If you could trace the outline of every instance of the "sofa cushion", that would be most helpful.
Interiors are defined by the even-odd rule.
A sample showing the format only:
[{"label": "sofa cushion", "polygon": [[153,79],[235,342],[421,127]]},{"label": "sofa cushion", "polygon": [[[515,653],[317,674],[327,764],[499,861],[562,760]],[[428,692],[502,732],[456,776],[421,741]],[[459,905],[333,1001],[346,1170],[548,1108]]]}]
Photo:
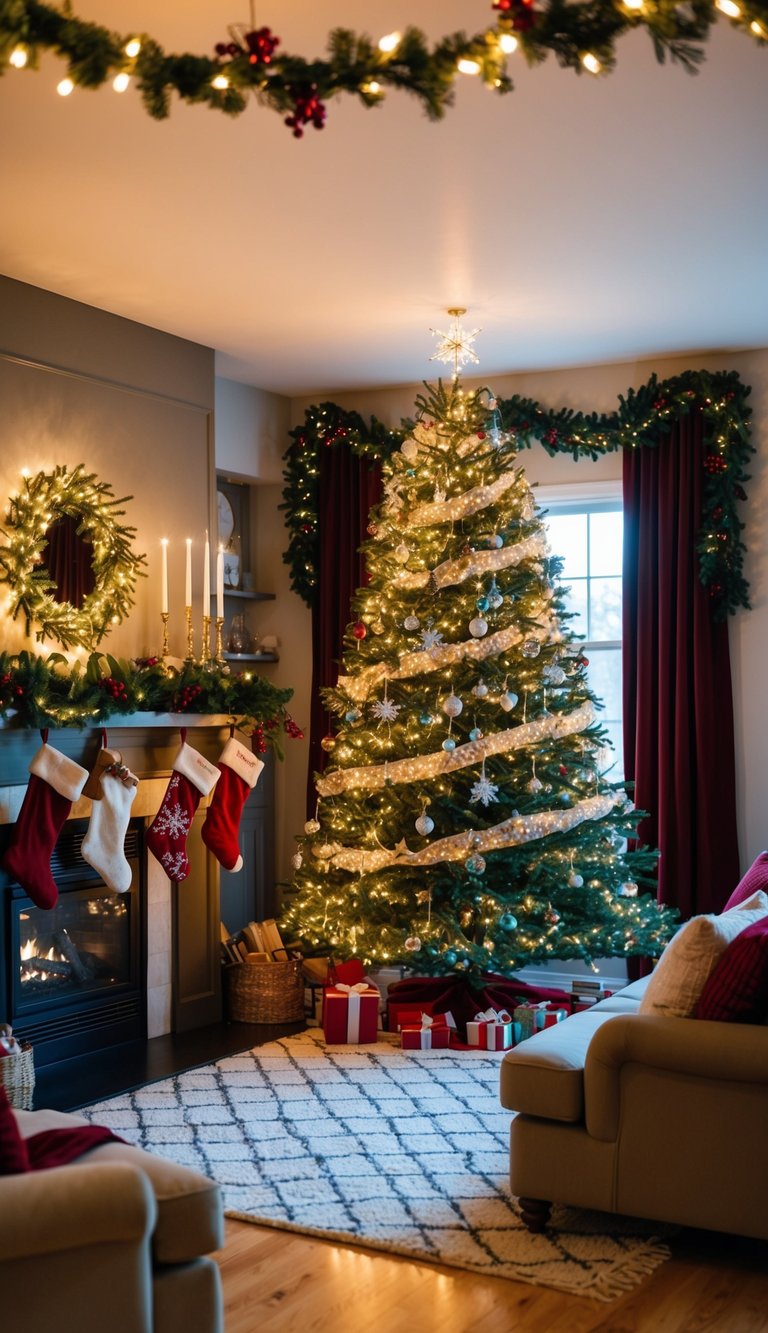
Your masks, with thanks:
[{"label": "sofa cushion", "polygon": [[25,1140],[18,1127],[16,1116],[11,1107],[4,1087],[0,1086],[0,1176],[26,1173],[31,1170],[31,1166]]},{"label": "sofa cushion", "polygon": [[755,892],[760,891],[768,893],[768,851],[763,851],[756,858],[730,896],[723,910],[728,911],[751,897]]},{"label": "sofa cushion", "polygon": [[605,999],[597,1002],[594,1008],[599,1011],[606,1011],[626,1013],[636,1012],[645,993],[650,977],[645,976],[629,984]]},{"label": "sofa cushion", "polygon": [[[223,1222],[219,1185],[195,1171],[126,1143],[110,1142],[98,1147],[79,1159],[79,1165],[88,1162],[127,1162],[141,1169],[149,1179],[158,1205],[158,1220],[153,1236],[153,1257],[159,1263],[183,1263],[219,1248],[223,1242]],[[15,1113],[22,1135],[26,1138],[45,1130],[89,1124],[83,1117],[49,1110]]]},{"label": "sofa cushion", "polygon": [[684,924],[666,947],[650,978],[639,1008],[639,1013],[673,1017],[692,1017],[707,979],[727,947],[745,928],[768,914],[768,895],[758,892],[744,902],[719,916],[703,915],[694,917]]},{"label": "sofa cushion", "polygon": [[718,1021],[756,1023],[764,1022],[768,1016],[768,917],[764,917],[743,930],[727,948],[706,983],[697,1005],[695,1018]]},{"label": "sofa cushion", "polygon": [[597,1005],[588,1010],[572,1015],[565,1020],[539,1032],[508,1051],[501,1063],[500,1078],[500,1096],[502,1105],[518,1112],[560,1121],[580,1122],[584,1115],[584,1097],[583,1076],[587,1049],[594,1034],[601,1025],[617,1015],[612,1010],[600,1011]]}]

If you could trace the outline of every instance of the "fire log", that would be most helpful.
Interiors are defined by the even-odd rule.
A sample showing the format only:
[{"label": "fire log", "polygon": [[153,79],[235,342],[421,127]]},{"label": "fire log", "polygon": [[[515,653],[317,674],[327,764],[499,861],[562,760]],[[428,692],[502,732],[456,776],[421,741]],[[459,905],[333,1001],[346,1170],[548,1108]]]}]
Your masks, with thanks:
[{"label": "fire log", "polygon": [[78,984],[83,985],[93,980],[94,972],[83,960],[66,929],[62,929],[52,932],[51,938],[54,945],[67,961],[71,968],[71,974]]}]

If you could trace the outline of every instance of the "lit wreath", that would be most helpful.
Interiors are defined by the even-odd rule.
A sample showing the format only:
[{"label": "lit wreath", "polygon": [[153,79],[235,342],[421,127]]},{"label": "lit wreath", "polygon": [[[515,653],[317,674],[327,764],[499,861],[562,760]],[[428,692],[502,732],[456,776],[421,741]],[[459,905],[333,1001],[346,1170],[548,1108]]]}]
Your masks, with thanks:
[{"label": "lit wreath", "polygon": [[[32,622],[36,623],[36,639],[53,638],[66,648],[77,645],[90,649],[101,641],[110,625],[120,623],[133,605],[135,582],[147,557],[133,553],[131,545],[136,529],[116,521],[126,512],[116,507],[133,497],[115,498],[109,485],[99,481],[80,464],[72,472],[60,464],[52,473],[40,472],[24,479],[21,491],[10,498],[2,533],[8,544],[0,546],[0,581],[9,583],[13,596],[11,612],[14,619],[23,610],[28,634]],[[93,591],[86,595],[80,608],[55,600],[50,591],[54,584],[42,560],[50,525],[58,517],[71,517],[78,520],[77,534],[92,544]]]}]

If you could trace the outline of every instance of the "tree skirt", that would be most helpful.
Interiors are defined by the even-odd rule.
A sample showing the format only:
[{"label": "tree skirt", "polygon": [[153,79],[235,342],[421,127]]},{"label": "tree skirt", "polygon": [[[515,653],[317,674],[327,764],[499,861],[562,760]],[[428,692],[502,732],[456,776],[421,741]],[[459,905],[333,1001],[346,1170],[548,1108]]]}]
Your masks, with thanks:
[{"label": "tree skirt", "polygon": [[499,1106],[498,1095],[500,1052],[443,1050],[403,1052],[388,1035],[371,1046],[326,1046],[319,1030],[311,1029],[91,1106],[82,1114],[148,1150],[204,1172],[221,1183],[228,1216],[345,1242],[603,1300],[612,1300],[644,1278],[670,1254],[651,1225],[606,1214],[556,1208],[551,1231],[541,1236],[525,1230],[508,1187],[508,1136],[510,1113]]}]

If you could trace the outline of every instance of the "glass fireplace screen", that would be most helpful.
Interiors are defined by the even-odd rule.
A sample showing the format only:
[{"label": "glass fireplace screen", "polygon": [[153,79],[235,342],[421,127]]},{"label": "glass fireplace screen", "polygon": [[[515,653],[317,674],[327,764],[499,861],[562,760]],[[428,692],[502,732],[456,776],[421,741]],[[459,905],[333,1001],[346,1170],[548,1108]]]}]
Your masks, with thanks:
[{"label": "glass fireplace screen", "polygon": [[101,888],[73,889],[62,894],[54,909],[44,910],[28,904],[18,904],[19,973],[18,980],[21,1006],[50,999],[59,999],[132,983],[131,894],[117,896]]}]

